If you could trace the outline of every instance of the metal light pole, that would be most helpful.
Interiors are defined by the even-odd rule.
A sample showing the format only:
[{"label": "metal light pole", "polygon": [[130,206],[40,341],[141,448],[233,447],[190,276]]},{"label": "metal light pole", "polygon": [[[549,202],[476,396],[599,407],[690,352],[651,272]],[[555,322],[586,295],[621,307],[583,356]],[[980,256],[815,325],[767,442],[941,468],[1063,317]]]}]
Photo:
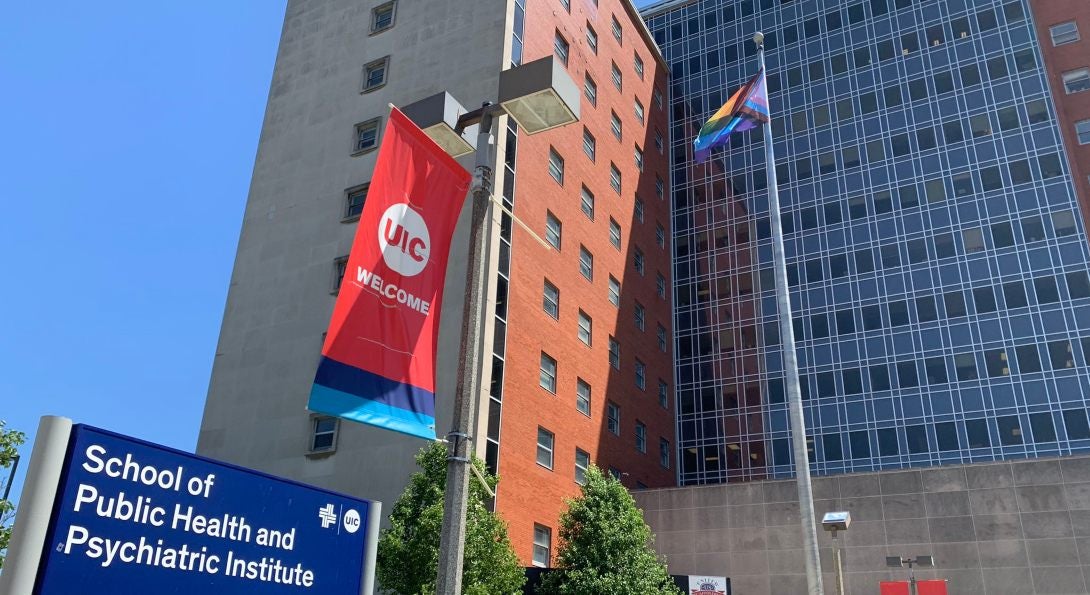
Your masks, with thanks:
[{"label": "metal light pole", "polygon": [[822,520],[822,528],[831,533],[834,549],[834,563],[836,574],[836,591],[837,595],[845,595],[846,585],[845,585],[841,545],[838,539],[838,531],[847,531],[851,523],[851,516],[849,511],[839,511],[826,513]]},{"label": "metal light pole", "polygon": [[[787,277],[784,242],[780,216],[780,211],[770,117],[763,125],[769,205],[773,244],[773,254],[777,304],[791,432],[791,441],[794,458],[803,534],[804,557],[809,595],[823,595],[823,590],[813,498],[806,441],[806,432],[801,397]],[[757,32],[752,40],[757,44],[760,69],[765,69],[763,33]]]},{"label": "metal light pole", "polygon": [[494,145],[491,131],[493,116],[487,104],[481,109],[471,193],[472,197],[466,290],[461,333],[460,368],[451,432],[447,435],[450,445],[441,531],[436,593],[460,595],[466,530],[466,520],[472,449],[470,431],[476,426],[481,378],[481,361],[480,346],[483,333],[482,316],[486,281],[485,258],[487,234],[483,233],[490,202]]},{"label": "metal light pole", "polygon": [[478,125],[471,197],[472,202],[467,260],[466,295],[463,310],[459,364],[460,373],[455,394],[452,428],[448,436],[449,450],[436,586],[439,595],[461,595],[469,480],[475,470],[471,464],[473,433],[477,423],[483,366],[481,353],[487,279],[486,258],[488,239],[485,228],[492,199],[494,151],[493,125],[496,117],[506,114],[516,122],[522,132],[530,135],[578,121],[581,92],[563,66],[549,56],[501,72],[499,79],[499,100],[497,104],[485,103],[481,108],[467,113],[448,93],[441,93],[404,107],[403,112],[450,154],[456,156],[468,153],[469,147],[462,136],[469,126]]}]

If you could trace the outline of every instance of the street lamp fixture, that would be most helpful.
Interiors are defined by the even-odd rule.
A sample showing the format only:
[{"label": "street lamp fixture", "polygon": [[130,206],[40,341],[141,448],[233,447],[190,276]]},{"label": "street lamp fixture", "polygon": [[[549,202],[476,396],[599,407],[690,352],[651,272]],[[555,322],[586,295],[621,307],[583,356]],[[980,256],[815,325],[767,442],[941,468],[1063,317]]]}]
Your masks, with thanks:
[{"label": "street lamp fixture", "polygon": [[840,545],[837,536],[837,531],[846,531],[851,523],[851,517],[850,512],[844,511],[826,513],[822,520],[822,526],[824,530],[830,532],[834,543],[834,562],[836,573],[836,583],[837,595],[844,595],[846,588],[844,579],[842,555]]},{"label": "street lamp fixture", "polygon": [[917,579],[914,574],[913,567],[928,568],[933,568],[935,565],[933,556],[929,555],[918,555],[915,559],[911,558],[905,558],[898,556],[886,556],[886,563],[887,567],[895,568],[908,567],[910,571],[910,591],[911,595],[918,595]]},{"label": "street lamp fixture", "polygon": [[[402,111],[452,156],[465,155],[467,146],[474,146],[475,162],[471,189],[472,205],[468,243],[466,291],[463,313],[458,367],[459,371],[451,430],[448,434],[448,460],[436,588],[438,595],[456,595],[461,593],[469,477],[471,472],[472,434],[477,422],[482,366],[479,350],[482,341],[487,277],[486,260],[488,235],[483,232],[491,196],[494,159],[493,119],[504,114],[510,115],[525,134],[533,134],[578,121],[580,92],[564,68],[550,56],[500,72],[498,104],[487,103],[468,113],[448,93],[442,93],[403,107]],[[465,140],[463,134],[473,125],[477,126],[475,146]]]}]

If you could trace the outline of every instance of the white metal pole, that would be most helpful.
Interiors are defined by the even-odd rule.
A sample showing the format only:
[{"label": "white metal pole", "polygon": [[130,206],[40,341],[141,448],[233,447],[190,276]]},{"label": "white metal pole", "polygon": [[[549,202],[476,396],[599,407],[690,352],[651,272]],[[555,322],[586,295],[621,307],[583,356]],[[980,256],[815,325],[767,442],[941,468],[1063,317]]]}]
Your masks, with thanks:
[{"label": "white metal pole", "polygon": [[[770,218],[773,240],[773,255],[777,303],[791,431],[791,438],[803,534],[804,555],[809,595],[823,595],[822,578],[808,456],[806,445],[806,431],[801,398],[785,257],[785,251],[781,221],[771,124],[771,106],[769,106],[770,119],[763,125]],[[758,33],[753,37],[758,47],[759,67],[765,69],[763,34]]]},{"label": "white metal pole", "polygon": [[49,525],[72,429],[72,419],[56,416],[43,416],[40,420],[18,506],[13,531],[3,569],[0,573],[0,593],[7,595],[31,595],[42,556]]},{"label": "white metal pole", "polygon": [[479,125],[473,182],[466,292],[463,315],[459,364],[460,374],[456,391],[451,433],[447,435],[450,443],[441,532],[436,589],[437,595],[460,595],[465,542],[468,487],[473,449],[471,432],[476,428],[482,366],[480,350],[483,331],[484,294],[487,281],[486,258],[488,235],[484,231],[491,195],[493,157],[492,114],[486,105]]},{"label": "white metal pole", "polygon": [[362,595],[374,595],[374,588],[378,543],[380,535],[380,526],[382,518],[382,503],[374,500],[369,507],[368,518],[367,540],[365,549],[363,586],[361,591]]}]

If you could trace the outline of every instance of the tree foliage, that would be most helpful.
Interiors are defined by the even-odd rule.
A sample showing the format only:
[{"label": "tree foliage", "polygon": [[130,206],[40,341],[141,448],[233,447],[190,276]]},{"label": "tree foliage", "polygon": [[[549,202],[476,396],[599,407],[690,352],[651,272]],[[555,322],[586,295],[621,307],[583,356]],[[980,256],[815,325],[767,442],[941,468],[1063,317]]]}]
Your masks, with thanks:
[{"label": "tree foliage", "polygon": [[591,466],[587,472],[581,496],[569,501],[567,510],[561,516],[556,570],[545,575],[538,592],[553,595],[680,595],[665,566],[651,547],[653,536],[631,496],[621,483],[610,476],[604,476],[597,467]]},{"label": "tree foliage", "polygon": [[[389,528],[382,531],[378,548],[377,577],[383,589],[402,595],[434,594],[436,579],[445,482],[447,470],[447,451],[443,444],[435,443],[419,451],[415,461],[422,471],[413,474],[406,489],[394,505]],[[525,573],[511,547],[505,524],[485,507],[487,493],[476,479],[471,478],[467,515],[467,530],[463,570],[463,594],[475,595],[521,593]],[[489,474],[481,460],[474,457],[473,462],[494,490],[498,480]]]},{"label": "tree foliage", "polygon": [[[11,467],[18,453],[18,447],[25,442],[26,437],[23,432],[5,429],[6,421],[0,419],[0,470],[5,470]],[[12,534],[11,522],[14,517],[15,507],[10,501],[0,498],[0,568],[2,568],[8,545]],[[8,482],[8,472],[0,473],[0,496]]]}]

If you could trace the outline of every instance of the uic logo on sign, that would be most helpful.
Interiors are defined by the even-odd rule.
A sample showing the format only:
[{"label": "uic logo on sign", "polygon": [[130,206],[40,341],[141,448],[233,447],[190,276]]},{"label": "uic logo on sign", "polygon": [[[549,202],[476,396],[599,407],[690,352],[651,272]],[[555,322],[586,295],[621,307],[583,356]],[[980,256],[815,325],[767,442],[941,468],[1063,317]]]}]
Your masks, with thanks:
[{"label": "uic logo on sign", "polygon": [[427,264],[430,252],[430,235],[426,224],[422,216],[405,203],[397,203],[389,207],[380,218],[378,229],[378,241],[386,266],[405,277],[410,277],[419,274]]},{"label": "uic logo on sign", "polygon": [[361,519],[359,513],[354,509],[349,509],[345,514],[343,520],[343,526],[348,533],[353,534],[359,530],[361,526]]}]

